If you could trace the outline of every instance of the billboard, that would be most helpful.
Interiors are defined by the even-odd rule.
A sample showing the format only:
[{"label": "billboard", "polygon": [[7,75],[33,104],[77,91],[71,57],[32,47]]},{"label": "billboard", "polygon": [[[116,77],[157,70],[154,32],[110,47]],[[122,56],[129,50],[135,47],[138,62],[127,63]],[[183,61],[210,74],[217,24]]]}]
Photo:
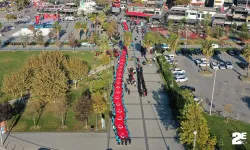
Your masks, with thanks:
[{"label": "billboard", "polygon": [[116,7],[112,7],[112,12],[115,13],[120,13],[120,8]]}]

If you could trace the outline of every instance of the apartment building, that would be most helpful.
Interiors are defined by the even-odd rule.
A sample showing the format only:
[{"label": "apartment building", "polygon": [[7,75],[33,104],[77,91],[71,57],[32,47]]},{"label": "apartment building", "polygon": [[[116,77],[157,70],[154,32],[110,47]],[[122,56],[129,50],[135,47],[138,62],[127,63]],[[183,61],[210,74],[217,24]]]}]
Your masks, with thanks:
[{"label": "apartment building", "polygon": [[167,14],[167,19],[170,19],[177,22],[184,18],[185,18],[188,23],[192,23],[190,24],[196,23],[204,19],[207,13],[208,14],[212,17],[211,18],[216,14],[216,9],[211,7],[192,6],[175,6],[170,9]]},{"label": "apartment building", "polygon": [[214,17],[213,21],[212,22],[213,25],[223,25],[230,26],[230,25],[235,23],[237,26],[241,26],[243,23],[247,23],[249,27],[250,25],[250,11],[245,7],[239,7],[233,6],[224,13],[217,13]]},{"label": "apartment building", "polygon": [[191,0],[190,5],[195,6],[205,6],[205,4],[206,0]]},{"label": "apartment building", "polygon": [[165,15],[165,1],[159,0],[148,0],[143,3],[145,4],[139,3],[132,3],[127,5],[126,12],[126,16],[135,17],[151,17],[149,18],[154,19],[161,20]]},{"label": "apartment building", "polygon": [[223,6],[224,4],[224,0],[214,0],[214,4],[213,7],[215,8],[219,8]]}]

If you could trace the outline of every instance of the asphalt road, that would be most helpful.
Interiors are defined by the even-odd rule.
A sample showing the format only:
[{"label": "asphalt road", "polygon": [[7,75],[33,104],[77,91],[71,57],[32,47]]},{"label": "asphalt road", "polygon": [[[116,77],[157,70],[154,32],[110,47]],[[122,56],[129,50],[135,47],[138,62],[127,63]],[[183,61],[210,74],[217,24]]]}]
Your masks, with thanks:
[{"label": "asphalt road", "polygon": [[[231,104],[233,105],[232,109],[232,113],[229,115],[234,119],[243,120],[241,121],[250,122],[250,88],[249,84],[238,79],[239,75],[245,75],[246,71],[242,70],[236,63],[245,60],[241,57],[234,57],[230,56],[226,53],[222,53],[222,55],[218,57],[212,58],[211,57],[210,62],[230,61],[233,63],[233,70],[218,70],[216,75],[214,95],[213,106],[213,111],[217,110],[220,111],[223,116],[227,115],[224,110],[224,104]],[[177,60],[179,61],[179,68],[186,70],[186,75],[189,79],[186,85],[194,86],[196,89],[194,95],[202,97],[204,100],[202,104],[205,110],[209,111],[211,101],[212,97],[212,91],[215,71],[211,69],[209,70],[213,71],[213,75],[209,77],[202,76],[198,73],[199,67],[197,67],[193,61],[194,59],[204,57],[206,56],[195,56],[191,57],[181,56],[177,56]]]}]

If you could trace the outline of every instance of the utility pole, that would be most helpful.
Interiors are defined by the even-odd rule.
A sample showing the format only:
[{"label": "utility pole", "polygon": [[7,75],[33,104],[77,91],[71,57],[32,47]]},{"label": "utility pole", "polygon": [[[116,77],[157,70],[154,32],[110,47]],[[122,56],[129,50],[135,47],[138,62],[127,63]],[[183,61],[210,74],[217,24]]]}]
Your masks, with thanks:
[{"label": "utility pole", "polygon": [[214,80],[212,92],[212,96],[210,108],[210,116],[211,114],[212,108],[214,96],[214,91],[216,78],[216,72],[218,71],[215,71],[215,75]]}]

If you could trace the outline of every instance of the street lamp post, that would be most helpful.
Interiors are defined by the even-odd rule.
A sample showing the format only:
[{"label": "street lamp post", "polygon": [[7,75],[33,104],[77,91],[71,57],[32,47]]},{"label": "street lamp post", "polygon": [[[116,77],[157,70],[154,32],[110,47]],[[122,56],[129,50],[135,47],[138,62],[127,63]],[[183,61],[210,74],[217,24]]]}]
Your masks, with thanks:
[{"label": "street lamp post", "polygon": [[194,141],[193,146],[193,150],[195,150],[196,143],[196,139],[197,131],[196,130],[193,132],[194,136]]},{"label": "street lamp post", "polygon": [[212,96],[210,107],[210,113],[209,114],[211,115],[212,108],[214,96],[214,91],[216,78],[216,72],[218,71],[215,71],[214,82],[213,83]]},{"label": "street lamp post", "polygon": [[[2,129],[0,129],[0,134],[1,144],[3,147],[3,140],[2,133]],[[0,128],[1,128],[1,127],[0,126]]]}]

